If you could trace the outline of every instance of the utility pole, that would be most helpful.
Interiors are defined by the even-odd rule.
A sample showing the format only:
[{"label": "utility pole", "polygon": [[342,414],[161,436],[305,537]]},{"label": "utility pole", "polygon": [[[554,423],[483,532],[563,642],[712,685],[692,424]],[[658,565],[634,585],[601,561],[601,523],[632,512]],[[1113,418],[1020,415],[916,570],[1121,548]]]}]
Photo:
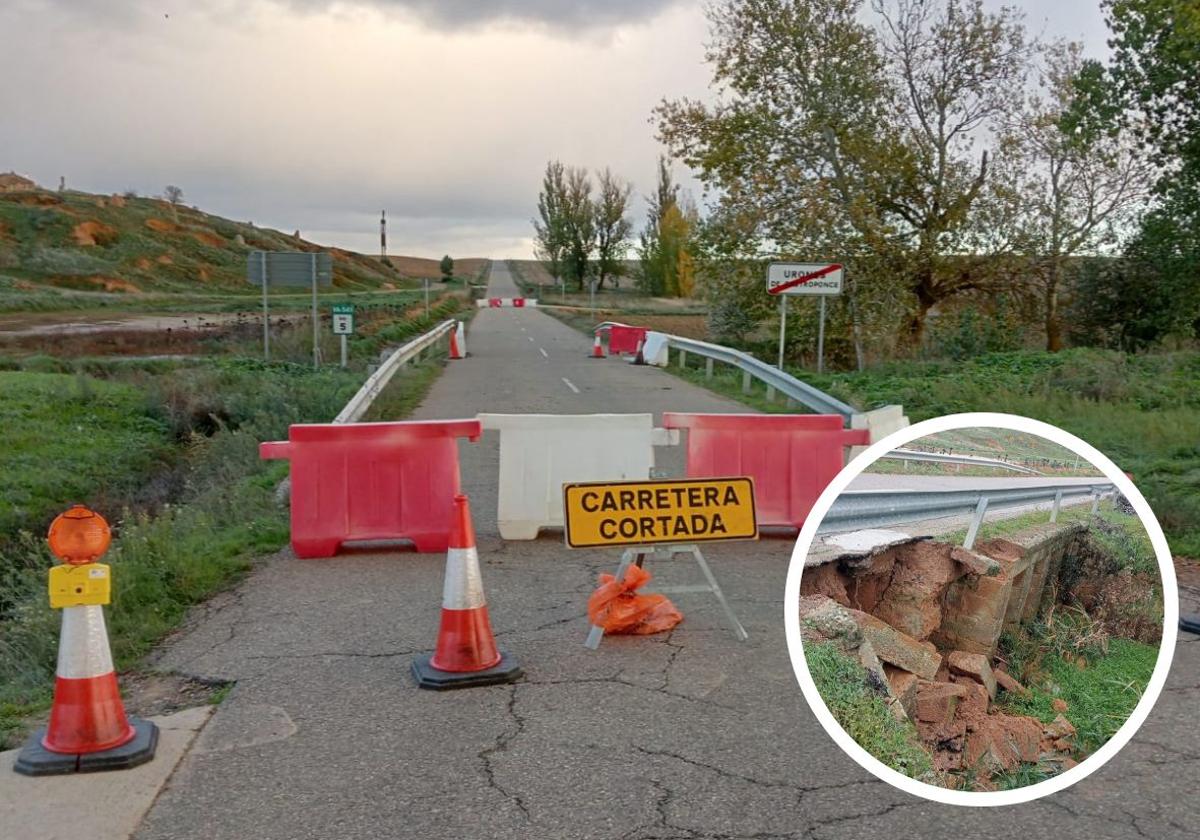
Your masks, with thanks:
[{"label": "utility pole", "polygon": [[380,241],[381,253],[380,251],[381,262],[387,263],[386,217],[386,210],[381,211],[380,230]]}]

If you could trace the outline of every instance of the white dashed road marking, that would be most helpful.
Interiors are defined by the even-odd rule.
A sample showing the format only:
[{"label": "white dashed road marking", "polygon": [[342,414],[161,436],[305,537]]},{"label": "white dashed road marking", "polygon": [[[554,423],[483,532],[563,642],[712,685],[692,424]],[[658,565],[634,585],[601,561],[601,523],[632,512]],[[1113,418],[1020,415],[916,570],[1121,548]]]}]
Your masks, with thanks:
[{"label": "white dashed road marking", "polygon": [[576,386],[568,379],[566,377],[562,377],[562,381],[576,394],[580,393],[580,389]]},{"label": "white dashed road marking", "polygon": [[539,351],[544,357],[548,358],[548,354],[545,350],[544,348],[538,347]]}]

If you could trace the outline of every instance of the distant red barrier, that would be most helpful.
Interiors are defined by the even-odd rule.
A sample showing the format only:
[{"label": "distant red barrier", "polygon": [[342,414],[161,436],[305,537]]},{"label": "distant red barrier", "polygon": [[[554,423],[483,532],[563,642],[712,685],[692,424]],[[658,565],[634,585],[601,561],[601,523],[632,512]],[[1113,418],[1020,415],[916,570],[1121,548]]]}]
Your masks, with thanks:
[{"label": "distant red barrier", "polygon": [[489,298],[489,307],[494,308],[498,308],[502,306],[502,298]]},{"label": "distant red barrier", "polygon": [[692,477],[717,477],[750,476],[754,479],[757,515],[759,525],[801,527],[816,498],[845,465],[843,447],[869,444],[869,431],[843,429],[843,417],[836,415],[685,414],[668,412],[663,415],[663,427],[688,430],[687,453],[687,476]]},{"label": "distant red barrier", "polygon": [[647,329],[642,327],[636,327],[614,324],[609,329],[609,354],[632,353],[637,353],[639,342],[644,342],[646,335]]},{"label": "distant red barrier", "polygon": [[511,300],[514,307],[525,307],[525,298],[515,298]]},{"label": "distant red barrier", "polygon": [[482,429],[478,420],[431,421],[340,424],[292,424],[288,441],[260,443],[260,458],[290,460],[291,543],[298,558],[332,557],[347,540],[410,540],[420,552],[446,552],[454,514],[454,497],[461,491],[456,438],[478,439]]}]

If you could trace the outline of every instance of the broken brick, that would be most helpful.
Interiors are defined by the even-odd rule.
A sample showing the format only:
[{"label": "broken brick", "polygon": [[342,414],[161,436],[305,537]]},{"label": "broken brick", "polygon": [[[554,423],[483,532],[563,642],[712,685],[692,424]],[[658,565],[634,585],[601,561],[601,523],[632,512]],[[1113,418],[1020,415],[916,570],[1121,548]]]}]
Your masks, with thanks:
[{"label": "broken brick", "polygon": [[917,692],[919,679],[915,674],[891,665],[885,665],[884,670],[893,694],[910,719],[915,719]]},{"label": "broken brick", "polygon": [[1006,672],[999,670],[993,670],[993,675],[999,687],[1004,688],[1006,692],[1022,695],[1027,694],[1027,689],[1018,681]]},{"label": "broken brick", "polygon": [[952,673],[968,677],[985,687],[990,698],[995,698],[997,683],[987,657],[977,653],[970,653],[956,650],[947,654],[946,663]]},{"label": "broken brick", "polygon": [[825,595],[813,594],[801,598],[799,607],[801,635],[803,642],[830,642],[844,652],[852,651],[861,645],[863,637],[857,621],[851,617],[846,609]]},{"label": "broken brick", "polygon": [[924,723],[941,725],[950,723],[954,718],[960,701],[968,695],[967,687],[955,683],[943,682],[926,682],[919,685],[917,691],[916,716],[918,720]]},{"label": "broken brick", "polygon": [[954,548],[951,552],[951,558],[955,561],[962,564],[973,574],[988,576],[997,576],[1001,570],[999,562],[972,550],[960,546]]},{"label": "broken brick", "polygon": [[844,611],[855,621],[864,639],[870,642],[877,656],[884,661],[913,673],[925,679],[930,679],[935,675],[942,661],[941,655],[923,645],[919,641],[892,627],[880,619],[866,613],[851,608]]}]

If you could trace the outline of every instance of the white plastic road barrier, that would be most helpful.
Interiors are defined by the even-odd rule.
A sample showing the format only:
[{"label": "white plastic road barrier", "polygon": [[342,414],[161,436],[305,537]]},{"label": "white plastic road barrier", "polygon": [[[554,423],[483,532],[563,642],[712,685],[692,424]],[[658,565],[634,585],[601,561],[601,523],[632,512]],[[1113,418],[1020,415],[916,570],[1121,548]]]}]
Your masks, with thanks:
[{"label": "white plastic road barrier", "polygon": [[[892,433],[910,425],[908,417],[904,415],[902,406],[896,405],[889,405],[865,413],[852,415],[850,429],[868,429],[870,442],[874,443]],[[865,450],[865,446],[850,447],[847,457],[848,462]]]},{"label": "white plastic road barrier", "polygon": [[540,528],[564,526],[562,484],[572,482],[648,479],[654,464],[653,443],[666,441],[653,428],[652,414],[531,415],[479,414],[478,418],[484,430],[498,430],[500,434],[498,525],[501,536],[507,540],[535,540]]},{"label": "white plastic road barrier", "polygon": [[669,351],[668,336],[660,332],[648,331],[642,349],[644,364],[667,367]]}]

